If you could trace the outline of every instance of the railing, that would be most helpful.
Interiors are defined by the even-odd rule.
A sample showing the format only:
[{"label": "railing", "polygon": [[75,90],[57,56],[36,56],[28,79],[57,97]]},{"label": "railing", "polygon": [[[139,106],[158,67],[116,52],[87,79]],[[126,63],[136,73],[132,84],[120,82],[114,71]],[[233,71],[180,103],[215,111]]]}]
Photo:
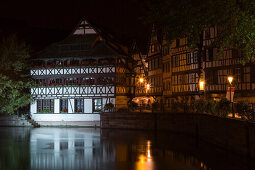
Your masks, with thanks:
[{"label": "railing", "polygon": [[74,67],[56,68],[50,68],[32,69],[30,71],[30,75],[33,76],[53,75],[54,75],[79,74],[90,74],[107,73],[115,73],[115,67],[113,66],[85,66],[83,67]]}]

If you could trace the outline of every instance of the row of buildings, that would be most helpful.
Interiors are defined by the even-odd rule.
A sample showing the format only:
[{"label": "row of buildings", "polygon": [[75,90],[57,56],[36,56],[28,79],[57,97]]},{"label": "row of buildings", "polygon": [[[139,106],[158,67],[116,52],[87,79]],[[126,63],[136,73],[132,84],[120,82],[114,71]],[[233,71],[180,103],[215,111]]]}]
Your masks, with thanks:
[{"label": "row of buildings", "polygon": [[[153,98],[161,103],[161,110],[168,111],[173,110],[175,102],[191,103],[194,100],[204,97],[210,100],[219,100],[225,97],[230,90],[228,79],[229,76],[233,77],[232,88],[232,101],[246,100],[251,104],[255,103],[255,95],[254,91],[255,87],[254,74],[255,65],[251,61],[245,64],[241,64],[243,59],[241,50],[233,49],[229,49],[225,50],[222,56],[217,55],[218,50],[211,45],[217,35],[217,27],[213,27],[203,32],[203,37],[201,57],[199,57],[199,50],[192,50],[188,48],[187,42],[187,38],[178,39],[170,43],[166,41],[163,34],[153,28],[150,37],[148,45],[148,49],[144,54],[147,59],[145,65],[145,67],[147,74],[138,74],[137,81],[141,77],[146,80],[145,84],[149,84],[151,89],[136,90],[137,101],[141,101],[145,104],[153,95]],[[141,51],[139,55],[143,55]],[[147,99],[143,97],[147,95]]]},{"label": "row of buildings", "polygon": [[[53,44],[33,56],[33,67],[30,71],[31,76],[35,79],[37,87],[31,89],[31,93],[34,99],[30,106],[30,111],[31,117],[41,125],[54,125],[59,124],[70,125],[74,123],[78,125],[99,125],[100,119],[100,114],[108,103],[113,103],[115,111],[125,110],[128,106],[128,102],[132,100],[142,105],[147,105],[150,110],[151,105],[154,101],[158,101],[161,105],[161,109],[165,111],[172,111],[174,101],[184,101],[188,103],[201,97],[202,95],[215,100],[225,96],[226,98],[227,82],[227,76],[231,75],[234,76],[235,94],[234,100],[247,100],[252,104],[254,101],[254,91],[253,64],[248,62],[245,66],[240,64],[242,57],[240,51],[231,49],[225,51],[223,57],[217,59],[217,49],[210,47],[210,44],[217,35],[217,28],[212,28],[204,32],[203,39],[203,57],[202,61],[198,56],[198,52],[190,50],[187,46],[187,41],[185,38],[177,40],[170,44],[166,40],[163,34],[158,31],[153,27],[148,41],[144,45],[146,50],[141,50],[135,42],[129,47],[122,45],[118,42],[109,34],[99,27],[91,24],[86,20],[82,20],[73,32],[63,40]],[[205,84],[202,90],[199,86],[201,81]]]}]

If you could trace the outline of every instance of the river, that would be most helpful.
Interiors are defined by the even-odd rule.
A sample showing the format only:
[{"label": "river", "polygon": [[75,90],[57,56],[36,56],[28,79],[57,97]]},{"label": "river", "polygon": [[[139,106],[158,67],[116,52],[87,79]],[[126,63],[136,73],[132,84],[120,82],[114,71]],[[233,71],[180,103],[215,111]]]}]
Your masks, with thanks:
[{"label": "river", "polygon": [[166,132],[145,131],[123,130],[110,130],[87,128],[30,128],[0,127],[0,170],[51,170],[55,169],[68,170],[77,170],[81,169],[90,170],[165,170],[169,169],[174,170],[201,170],[220,169],[243,170],[254,169],[254,163],[250,160],[232,153],[227,152],[217,147],[190,136]]}]

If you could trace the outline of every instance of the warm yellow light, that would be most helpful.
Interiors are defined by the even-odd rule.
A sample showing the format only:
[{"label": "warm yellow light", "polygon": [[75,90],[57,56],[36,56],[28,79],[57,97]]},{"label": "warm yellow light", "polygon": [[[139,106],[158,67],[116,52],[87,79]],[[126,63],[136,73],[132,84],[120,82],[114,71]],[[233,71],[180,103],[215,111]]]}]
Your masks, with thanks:
[{"label": "warm yellow light", "polygon": [[146,90],[149,90],[150,88],[150,84],[147,84],[146,86]]},{"label": "warm yellow light", "polygon": [[145,81],[143,80],[145,79],[141,78],[139,79],[140,83],[143,83]]},{"label": "warm yellow light", "polygon": [[150,141],[147,141],[147,158],[151,158],[151,152],[150,148],[151,144],[150,146]]},{"label": "warm yellow light", "polygon": [[233,77],[232,76],[228,76],[228,80],[230,84],[232,83],[233,79]]},{"label": "warm yellow light", "polygon": [[204,81],[200,81],[199,84],[200,90],[204,90],[204,85],[205,85]]}]

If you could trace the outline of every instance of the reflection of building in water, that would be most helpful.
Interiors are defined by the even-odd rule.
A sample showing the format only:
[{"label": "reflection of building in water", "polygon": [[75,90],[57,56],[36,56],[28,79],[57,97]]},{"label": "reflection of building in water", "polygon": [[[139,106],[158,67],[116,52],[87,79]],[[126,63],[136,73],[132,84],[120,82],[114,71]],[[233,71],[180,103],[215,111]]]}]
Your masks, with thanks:
[{"label": "reflection of building in water", "polygon": [[[31,130],[30,148],[31,162],[31,169],[66,169],[70,170],[75,169],[98,169],[102,163],[115,160],[115,149],[107,144],[100,144],[100,131],[91,129],[63,129],[42,128],[38,129]],[[108,151],[111,150],[111,152]]]}]

